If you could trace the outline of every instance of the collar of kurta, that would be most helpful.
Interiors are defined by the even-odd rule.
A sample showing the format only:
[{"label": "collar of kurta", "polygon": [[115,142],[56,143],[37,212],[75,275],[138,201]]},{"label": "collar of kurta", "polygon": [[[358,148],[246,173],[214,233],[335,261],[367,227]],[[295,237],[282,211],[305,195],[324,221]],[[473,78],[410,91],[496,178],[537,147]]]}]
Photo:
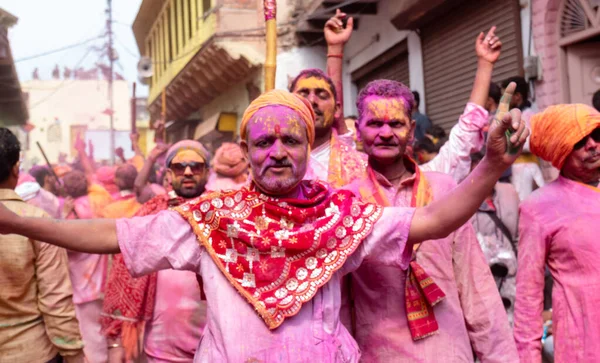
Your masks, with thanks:
[{"label": "collar of kurta", "polygon": [[191,201],[176,209],[191,225],[199,241],[231,284],[254,308],[270,329],[274,329],[281,325],[285,319],[298,313],[303,305],[314,297],[320,287],[326,284],[372,230],[374,224],[382,214],[382,207],[358,201],[351,192],[331,190],[327,184],[313,181],[303,181],[301,185],[305,199],[277,199],[264,195],[250,187],[236,191],[216,193]]},{"label": "collar of kurta", "polygon": [[23,199],[12,189],[0,189],[0,200],[12,200],[23,201]]}]

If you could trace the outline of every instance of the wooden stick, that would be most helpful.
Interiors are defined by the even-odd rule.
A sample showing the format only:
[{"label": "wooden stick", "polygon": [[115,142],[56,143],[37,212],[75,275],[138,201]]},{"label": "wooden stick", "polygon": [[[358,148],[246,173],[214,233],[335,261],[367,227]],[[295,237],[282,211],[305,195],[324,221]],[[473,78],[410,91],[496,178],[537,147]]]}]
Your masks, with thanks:
[{"label": "wooden stick", "polygon": [[166,144],[166,117],[167,113],[166,104],[166,88],[162,90],[161,99],[161,114],[163,125],[163,132],[162,139]]},{"label": "wooden stick", "polygon": [[266,32],[266,58],[264,66],[265,72],[265,92],[272,91],[275,87],[276,64],[277,48],[277,35],[276,12],[276,0],[264,0],[264,9]]},{"label": "wooden stick", "polygon": [[[131,105],[131,132],[132,134],[137,133],[137,123],[136,125],[137,114],[136,103],[137,105],[136,98],[136,81],[135,83],[134,81],[133,86]],[[135,151],[135,148],[132,141],[132,150]]]}]

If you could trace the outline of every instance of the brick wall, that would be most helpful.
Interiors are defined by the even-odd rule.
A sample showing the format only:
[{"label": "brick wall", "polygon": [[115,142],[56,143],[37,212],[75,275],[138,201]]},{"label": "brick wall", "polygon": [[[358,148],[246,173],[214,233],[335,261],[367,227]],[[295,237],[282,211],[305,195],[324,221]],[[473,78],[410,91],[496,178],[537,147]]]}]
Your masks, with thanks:
[{"label": "brick wall", "polygon": [[537,105],[541,111],[550,105],[563,102],[561,95],[561,82],[560,73],[561,71],[559,59],[560,55],[558,41],[559,37],[557,24],[559,13],[560,0],[532,0],[532,20],[533,36],[536,52],[540,57],[542,64],[543,76],[543,80],[535,83],[536,97]]}]

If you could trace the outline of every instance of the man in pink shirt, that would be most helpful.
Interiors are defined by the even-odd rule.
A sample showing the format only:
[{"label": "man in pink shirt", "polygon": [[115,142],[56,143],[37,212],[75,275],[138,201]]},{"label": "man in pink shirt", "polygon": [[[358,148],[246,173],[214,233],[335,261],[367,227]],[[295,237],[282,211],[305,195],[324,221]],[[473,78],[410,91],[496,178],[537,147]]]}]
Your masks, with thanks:
[{"label": "man in pink shirt", "polygon": [[[109,340],[109,363],[119,363],[144,358],[149,362],[191,362],[206,324],[206,303],[202,301],[196,273],[188,271],[165,270],[138,278],[131,277],[122,256],[116,254],[107,284],[102,316],[103,332]],[[204,192],[210,160],[209,154],[199,142],[192,140],[184,140],[173,145],[166,153],[166,165],[173,188],[173,192],[155,197],[143,205],[135,216],[147,216],[182,204],[199,196]],[[143,341],[143,352],[138,351],[138,343]]]},{"label": "man in pink shirt", "polygon": [[[99,253],[121,253],[130,272],[136,276],[164,269],[190,270],[202,275],[208,303],[208,323],[195,358],[196,362],[275,362],[296,361],[357,362],[361,356],[355,342],[339,320],[342,276],[357,269],[365,259],[380,260],[386,258],[377,251],[391,251],[397,255],[396,266],[407,269],[414,242],[442,238],[466,223],[492,188],[504,170],[518,155],[509,153],[505,133],[512,128],[510,142],[520,148],[529,133],[520,120],[519,110],[510,111],[490,134],[487,154],[468,179],[444,196],[422,208],[383,207],[357,200],[351,192],[334,190],[322,182],[304,181],[310,147],[315,138],[313,110],[304,99],[284,91],[273,90],[255,99],[245,112],[241,125],[242,146],[251,164],[252,186],[237,191],[209,194],[174,209],[149,216],[129,219],[61,223],[32,218],[22,218],[0,206],[0,232],[21,234],[73,249]],[[90,238],[77,238],[86,232]]]},{"label": "man in pink shirt", "polygon": [[600,179],[600,113],[589,106],[580,104],[552,106],[531,118],[532,133],[530,140],[531,152],[549,162],[561,172],[558,179],[532,193],[520,206],[517,282],[514,321],[514,335],[522,363],[541,361],[541,341],[544,330],[542,318],[545,266],[549,268],[554,282],[552,294],[552,320],[551,331],[554,337],[555,362],[600,362],[600,264],[600,248],[595,227],[600,219],[600,190],[598,186]]},{"label": "man in pink shirt", "polygon": [[[387,362],[399,359],[409,361],[436,362],[448,359],[458,362],[473,362],[475,353],[482,362],[518,362],[516,347],[512,339],[507,317],[493,278],[470,224],[465,224],[444,239],[414,244],[410,266],[406,271],[392,263],[397,257],[394,251],[386,251],[387,261],[372,262],[367,259],[352,275],[356,320],[355,336],[366,362]],[[369,157],[368,176],[349,187],[364,200],[386,206],[423,207],[452,190],[457,185],[449,175],[435,172],[423,172],[410,157],[404,153],[414,131],[415,123],[410,117],[415,106],[410,89],[395,81],[380,80],[368,83],[358,96],[358,137]],[[491,72],[491,63],[477,81],[471,99],[472,103],[485,103]],[[491,50],[492,56],[497,57],[499,51]],[[484,38],[482,33],[478,42],[484,43]],[[488,34],[489,39],[494,39],[493,34]]]}]

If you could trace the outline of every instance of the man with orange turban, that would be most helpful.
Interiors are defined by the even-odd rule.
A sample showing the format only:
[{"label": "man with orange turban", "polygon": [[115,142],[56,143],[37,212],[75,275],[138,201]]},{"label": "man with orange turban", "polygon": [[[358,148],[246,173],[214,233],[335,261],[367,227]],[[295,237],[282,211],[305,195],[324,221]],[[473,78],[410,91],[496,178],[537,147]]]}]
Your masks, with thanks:
[{"label": "man with orange turban", "polygon": [[166,269],[189,270],[203,276],[207,303],[207,325],[195,357],[198,362],[280,362],[284,361],[359,362],[360,352],[355,341],[339,321],[342,276],[355,270],[366,260],[377,263],[392,254],[397,257],[389,263],[407,269],[414,242],[443,238],[466,223],[492,189],[504,170],[518,155],[509,153],[505,134],[510,129],[515,131],[509,141],[520,148],[529,134],[517,110],[506,116],[490,134],[486,156],[467,179],[450,192],[422,208],[385,207],[360,201],[351,191],[334,189],[322,182],[304,180],[311,145],[314,140],[314,112],[304,98],[275,89],[255,99],[244,114],[240,131],[242,148],[250,164],[252,184],[237,191],[208,193],[175,208],[149,216],[115,220],[103,219],[83,223],[64,222],[20,217],[0,205],[0,233],[20,234],[72,249],[97,253],[122,253],[126,267],[134,277]]},{"label": "man with orange turban", "polygon": [[545,265],[549,267],[554,283],[552,295],[552,319],[555,353],[554,357],[557,362],[600,362],[600,288],[600,245],[595,227],[600,219],[600,190],[598,186],[600,179],[600,113],[587,105],[578,104],[554,105],[531,118],[531,151],[561,171],[558,179],[531,194],[521,205],[520,210],[517,285],[514,321],[514,334],[522,363],[541,361],[541,339],[544,331],[542,318]]}]

